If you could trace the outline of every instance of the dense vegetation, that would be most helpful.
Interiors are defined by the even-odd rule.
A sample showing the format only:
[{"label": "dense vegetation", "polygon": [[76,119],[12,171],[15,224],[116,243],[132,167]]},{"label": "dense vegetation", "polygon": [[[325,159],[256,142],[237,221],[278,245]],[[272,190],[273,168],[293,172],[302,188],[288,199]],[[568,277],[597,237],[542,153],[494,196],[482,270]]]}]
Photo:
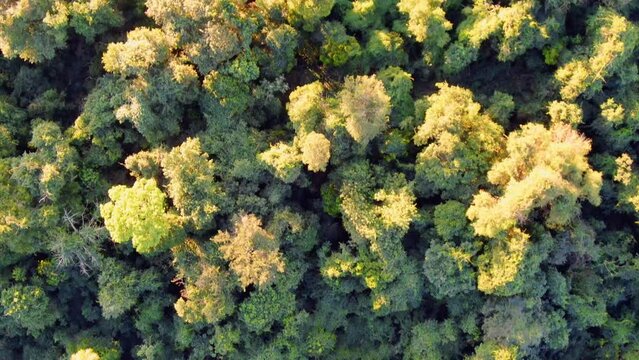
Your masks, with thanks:
[{"label": "dense vegetation", "polygon": [[0,359],[276,359],[639,359],[639,166],[633,164],[639,156],[639,2],[627,0],[1,0],[0,7]]}]

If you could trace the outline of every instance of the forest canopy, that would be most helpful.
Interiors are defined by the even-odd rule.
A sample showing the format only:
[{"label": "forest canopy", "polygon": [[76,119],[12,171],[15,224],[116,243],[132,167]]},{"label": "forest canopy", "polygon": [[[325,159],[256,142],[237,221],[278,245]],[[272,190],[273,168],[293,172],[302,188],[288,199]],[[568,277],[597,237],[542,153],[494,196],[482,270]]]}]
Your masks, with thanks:
[{"label": "forest canopy", "polygon": [[639,94],[639,1],[619,0],[0,0],[0,337],[0,358],[34,360],[282,359],[385,360],[639,359]]}]

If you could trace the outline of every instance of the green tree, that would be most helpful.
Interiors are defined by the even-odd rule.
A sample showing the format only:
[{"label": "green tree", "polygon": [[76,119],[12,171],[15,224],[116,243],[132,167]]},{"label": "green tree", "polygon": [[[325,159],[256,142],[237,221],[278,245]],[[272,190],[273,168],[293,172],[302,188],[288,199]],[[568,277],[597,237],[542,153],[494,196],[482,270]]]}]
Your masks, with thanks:
[{"label": "green tree", "polygon": [[199,86],[198,75],[194,67],[182,59],[171,57],[171,51],[176,48],[175,39],[160,30],[140,27],[127,33],[127,41],[123,43],[111,43],[101,58],[106,71],[120,76],[123,88],[121,102],[117,108],[113,109],[116,119],[120,122],[130,121],[139,132],[151,143],[157,143],[169,136],[177,134],[185,105],[197,100]]},{"label": "green tree", "polygon": [[412,97],[413,81],[412,75],[404,71],[399,67],[395,66],[391,66],[380,71],[377,76],[383,83],[387,93],[391,99],[391,113],[390,117],[392,125],[393,124],[401,123],[406,117],[414,115],[414,102]]},{"label": "green tree", "polygon": [[31,63],[39,63],[54,58],[56,50],[66,47],[68,21],[69,23],[68,6],[67,1],[43,0],[18,0],[16,1],[7,1],[0,5],[0,49],[5,57],[10,58],[18,57]]},{"label": "green tree", "polygon": [[[355,0],[349,5],[351,5],[345,12],[343,20],[344,24],[350,29],[362,31],[372,28],[378,28],[383,27],[384,20],[388,12],[393,10],[394,5],[392,1],[384,0]],[[338,6],[343,4],[338,2]]]},{"label": "green tree", "polygon": [[174,206],[178,209],[181,216],[199,230],[209,228],[212,224],[214,215],[220,210],[219,206],[223,201],[223,194],[221,186],[217,183],[214,162],[209,159],[207,154],[202,152],[199,139],[190,138],[177,147],[173,148],[162,159],[163,174],[168,180],[167,190]]},{"label": "green tree", "polygon": [[320,59],[325,66],[339,67],[362,54],[361,47],[356,38],[347,34],[345,28],[341,23],[335,22],[326,22],[321,25],[321,32],[324,39],[323,44],[320,50]]},{"label": "green tree", "polygon": [[336,0],[286,0],[289,21],[294,24],[301,26],[306,31],[313,31],[317,26],[322,18],[327,17],[330,13]]},{"label": "green tree", "polygon": [[67,130],[72,140],[89,143],[83,150],[83,156],[86,162],[98,166],[105,166],[113,164],[122,157],[122,143],[126,138],[127,131],[119,126],[114,110],[123,105],[125,101],[123,94],[126,86],[125,80],[110,76],[103,76],[88,95],[83,107],[82,112],[75,121],[72,127]]},{"label": "green tree", "polygon": [[124,19],[122,15],[115,6],[115,1],[111,0],[82,0],[80,1],[72,1],[69,5],[69,14],[70,16],[69,25],[74,28],[77,33],[83,36],[86,40],[90,42],[94,41],[95,37],[113,27],[119,27],[124,23]]},{"label": "green tree", "polygon": [[463,243],[460,247],[449,244],[434,244],[429,247],[425,254],[424,265],[424,273],[429,282],[429,286],[430,292],[435,298],[440,299],[448,298],[472,291],[477,288],[476,279],[476,275],[471,261],[473,256],[477,251],[470,243]]},{"label": "green tree", "polygon": [[68,190],[65,196],[69,201],[72,193],[68,187],[72,182],[77,173],[78,155],[75,148],[71,146],[68,139],[64,137],[59,126],[55,122],[38,120],[33,123],[32,136],[29,146],[37,151],[24,154],[14,162],[12,180],[30,191],[31,195],[41,201],[59,201],[64,189]]},{"label": "green tree", "polygon": [[300,36],[294,28],[286,24],[282,24],[275,28],[270,30],[265,38],[265,43],[270,53],[267,57],[266,64],[261,70],[272,76],[275,76],[288,73],[296,63],[296,52]]},{"label": "green tree", "polygon": [[511,61],[531,48],[539,48],[543,46],[553,31],[558,25],[552,17],[543,22],[536,19],[535,14],[538,4],[532,0],[513,2],[510,6],[494,5],[490,1],[478,0],[462,10],[466,17],[457,28],[457,41],[446,50],[443,71],[450,73],[458,73],[478,58],[480,46],[491,37],[496,39],[495,47],[498,52],[497,59],[501,61]]},{"label": "green tree", "polygon": [[292,314],[295,310],[296,303],[295,300],[295,294],[286,290],[278,290],[271,287],[267,287],[258,291],[252,293],[248,300],[242,303],[239,308],[239,317],[250,331],[260,334],[268,331],[275,322],[280,322],[287,316]]},{"label": "green tree", "polygon": [[144,293],[157,290],[161,287],[160,279],[157,273],[152,270],[147,270],[143,271],[133,270],[127,265],[111,258],[105,259],[101,266],[101,271],[97,281],[99,287],[98,294],[98,302],[102,310],[102,315],[107,319],[117,318],[133,308],[138,302],[140,298]]},{"label": "green tree", "polygon": [[427,359],[441,359],[454,358],[456,351],[456,346],[458,335],[456,330],[453,324],[450,320],[440,323],[431,320],[426,322],[415,325],[411,331],[411,338],[404,354],[404,359],[408,360]]},{"label": "green tree", "polygon": [[9,318],[22,328],[26,329],[29,334],[36,337],[42,334],[45,329],[53,325],[59,319],[60,315],[56,309],[55,304],[51,302],[50,298],[41,287],[29,285],[15,285],[3,289],[0,295],[0,307],[3,311],[3,315]]},{"label": "green tree", "polygon": [[612,9],[603,6],[598,8],[596,13],[588,18],[587,25],[588,48],[584,54],[578,54],[571,60],[558,69],[555,76],[561,85],[560,93],[564,100],[572,101],[582,94],[591,97],[602,89],[605,79],[615,75],[622,75],[628,61],[633,57],[634,51],[639,43],[639,31],[633,23]]},{"label": "green tree", "polygon": [[438,83],[439,91],[426,99],[429,106],[426,111],[423,124],[418,127],[414,140],[416,145],[426,146],[417,156],[416,177],[421,191],[426,195],[439,191],[444,197],[464,200],[470,197],[478,187],[486,182],[484,175],[488,170],[493,162],[502,156],[503,138],[503,129],[486,115],[482,113],[480,104],[474,102],[472,91],[443,83]]}]

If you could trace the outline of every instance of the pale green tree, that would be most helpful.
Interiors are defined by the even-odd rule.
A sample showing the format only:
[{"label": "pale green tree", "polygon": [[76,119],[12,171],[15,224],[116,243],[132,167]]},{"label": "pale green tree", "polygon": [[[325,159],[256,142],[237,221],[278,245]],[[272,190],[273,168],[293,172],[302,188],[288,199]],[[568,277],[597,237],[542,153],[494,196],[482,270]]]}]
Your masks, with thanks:
[{"label": "pale green tree", "polygon": [[174,305],[177,314],[188,323],[196,323],[200,322],[210,324],[218,322],[233,313],[235,305],[231,292],[234,286],[229,277],[222,269],[214,266],[204,266],[198,278],[193,282],[188,282],[182,292],[182,296]]},{"label": "pale green tree", "polygon": [[319,125],[323,115],[323,110],[322,110],[324,98],[323,95],[324,89],[321,82],[316,81],[314,82],[300,86],[293,90],[289,96],[289,101],[286,106],[287,112],[290,120],[297,131],[309,132],[315,129]]},{"label": "pale green tree", "polygon": [[391,107],[390,98],[387,94],[383,84],[375,75],[370,76],[350,76],[346,78],[342,90],[338,93],[339,105],[339,109],[345,120],[345,127],[351,137],[362,146],[366,146],[369,142],[387,128]]},{"label": "pale green tree", "polygon": [[309,170],[315,172],[322,172],[326,170],[326,167],[330,158],[330,141],[322,134],[314,132],[311,132],[303,138],[301,145],[301,161],[306,164]]},{"label": "pale green tree", "polygon": [[428,64],[432,65],[450,39],[448,31],[452,29],[452,23],[446,18],[445,7],[445,0],[430,0],[426,1],[414,0],[400,0],[397,4],[399,11],[408,16],[407,28],[409,33],[417,41],[424,44],[425,52],[425,59]]},{"label": "pale green tree", "polygon": [[527,220],[535,209],[547,209],[543,222],[548,228],[560,228],[566,225],[579,214],[581,201],[585,200],[597,206],[601,201],[599,193],[602,183],[602,174],[592,169],[588,162],[587,156],[591,148],[590,141],[566,124],[554,124],[548,129],[539,124],[528,124],[509,135],[506,148],[508,155],[502,160],[494,164],[488,173],[488,180],[502,190],[500,195],[495,196],[484,190],[480,190],[474,197],[473,202],[467,213],[476,234],[491,237],[520,225]]}]

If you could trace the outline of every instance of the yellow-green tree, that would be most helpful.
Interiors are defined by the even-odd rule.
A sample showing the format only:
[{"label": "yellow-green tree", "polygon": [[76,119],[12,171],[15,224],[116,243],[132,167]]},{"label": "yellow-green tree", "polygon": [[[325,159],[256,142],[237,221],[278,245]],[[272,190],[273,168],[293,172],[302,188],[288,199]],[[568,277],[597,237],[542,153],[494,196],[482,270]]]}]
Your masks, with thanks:
[{"label": "yellow-green tree", "polygon": [[636,25],[613,9],[601,6],[587,21],[587,27],[588,47],[584,54],[576,54],[573,59],[559,68],[555,75],[561,86],[560,92],[563,100],[572,101],[582,94],[590,97],[601,90],[607,77],[623,73],[627,68],[628,61],[633,59],[634,51],[639,43],[639,30]]},{"label": "yellow-green tree", "polygon": [[428,106],[423,122],[417,129],[414,139],[416,145],[424,146],[423,150],[418,154],[416,170],[419,189],[426,195],[433,193],[441,193],[445,198],[468,199],[478,187],[486,182],[485,175],[493,162],[503,156],[503,129],[482,112],[480,104],[474,101],[472,91],[445,83],[438,83],[438,92],[426,98]]},{"label": "yellow-green tree", "polygon": [[131,241],[134,248],[140,253],[148,253],[159,250],[171,245],[174,240],[179,239],[180,231],[176,215],[166,212],[166,196],[158,187],[154,179],[138,179],[131,188],[121,185],[113,187],[108,191],[110,202],[100,205],[100,212],[105,221],[105,225],[115,243],[123,243]]}]

